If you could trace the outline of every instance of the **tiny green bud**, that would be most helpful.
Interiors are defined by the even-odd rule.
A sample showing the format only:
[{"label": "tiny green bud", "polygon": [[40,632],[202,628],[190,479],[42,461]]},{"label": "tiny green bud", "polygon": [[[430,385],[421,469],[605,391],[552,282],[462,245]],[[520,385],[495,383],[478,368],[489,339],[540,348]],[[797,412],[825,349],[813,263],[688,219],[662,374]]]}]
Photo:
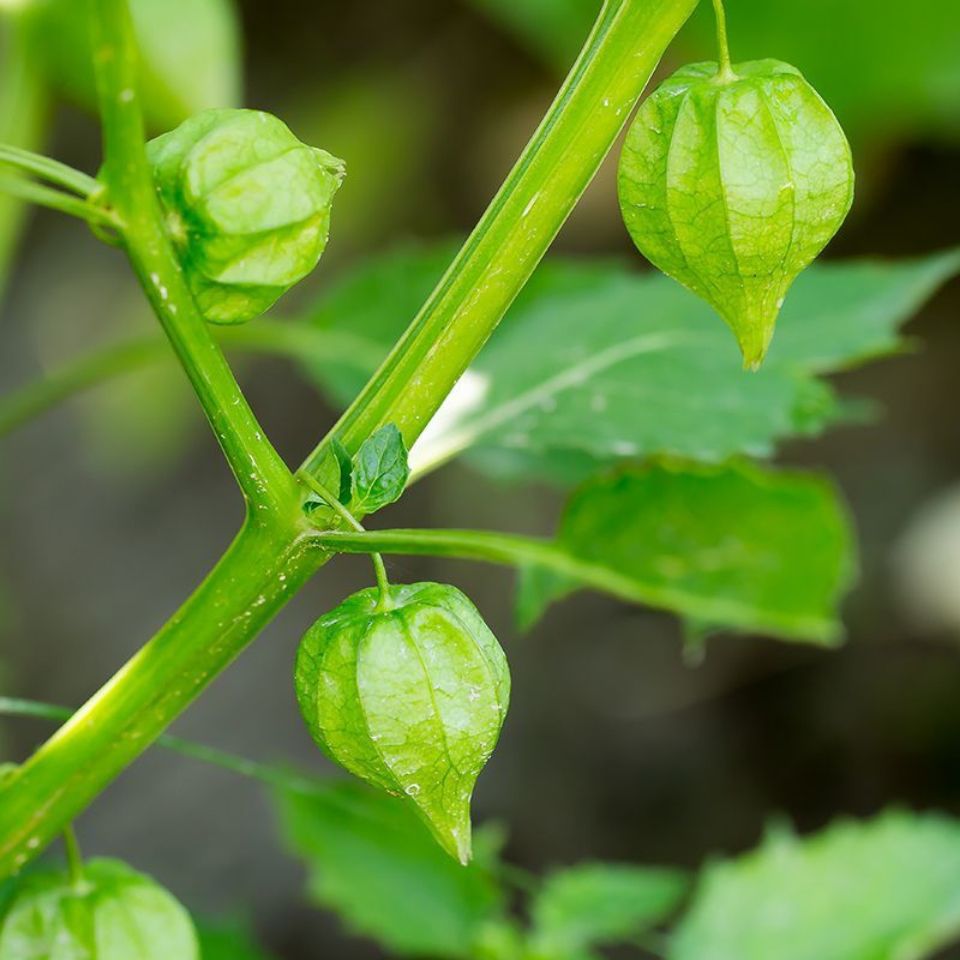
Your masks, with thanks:
[{"label": "tiny green bud", "polygon": [[325,151],[302,144],[281,120],[261,111],[228,109],[203,111],[148,144],[148,156],[172,238],[189,283],[203,315],[210,323],[239,324],[259,316],[292,286],[313,271],[328,241],[332,200],[345,176],[343,163]]},{"label": "tiny green bud", "polygon": [[841,226],[852,204],[854,179],[849,143],[831,110],[795,68],[772,59],[719,69],[715,62],[686,66],[671,77],[643,103],[627,137],[618,174],[620,201],[627,228],[638,249],[655,265],[710,303],[736,334],[748,368],[757,369],[766,354],[783,300],[794,279],[821,251]]},{"label": "tiny green bud", "polygon": [[298,703],[314,739],[333,760],[364,780],[388,792],[409,798],[445,850],[465,864],[471,857],[470,800],[477,777],[494,749],[508,706],[510,683],[508,665],[501,647],[468,598],[452,586],[424,583],[391,586],[384,598],[377,587],[361,591],[319,620],[306,634],[298,652],[295,680]]},{"label": "tiny green bud", "polygon": [[25,960],[29,958],[59,960],[200,960],[195,931],[189,914],[172,895],[149,879],[116,860],[96,859],[84,864],[82,880],[72,879],[66,871],[38,871],[13,880],[14,887],[0,909],[0,960]]}]

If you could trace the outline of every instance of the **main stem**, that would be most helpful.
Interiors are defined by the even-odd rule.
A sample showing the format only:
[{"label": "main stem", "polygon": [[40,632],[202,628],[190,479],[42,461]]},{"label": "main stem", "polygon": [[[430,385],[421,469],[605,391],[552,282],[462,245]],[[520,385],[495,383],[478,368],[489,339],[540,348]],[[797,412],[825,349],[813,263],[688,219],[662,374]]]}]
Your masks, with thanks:
[{"label": "main stem", "polygon": [[[489,208],[403,338],[327,438],[337,436],[352,453],[368,435],[388,422],[396,422],[409,449],[495,328],[536,267],[615,142],[668,44],[693,10],[699,0],[607,0],[579,58],[545,118]],[[323,443],[307,459],[303,469],[314,470],[324,461]]]},{"label": "main stem", "polygon": [[[541,257],[615,140],[668,43],[695,7],[697,0],[608,0],[576,66],[503,189],[404,338],[337,428],[351,451],[381,424],[396,422],[410,446],[489,336]],[[294,496],[252,516],[217,568],[181,610],[114,678],[5,782],[0,793],[0,878],[22,867],[144,749],[257,634],[330,555],[311,543],[302,518],[293,514]],[[236,471],[244,466],[282,479],[283,471],[261,444],[252,452],[256,425],[220,353],[186,299],[189,293],[163,234],[143,158],[142,125],[136,103],[128,13],[122,0],[91,0],[98,18],[96,49],[108,150],[108,176],[115,204],[132,237],[130,255]],[[188,323],[177,325],[169,304],[187,309]],[[320,465],[320,448],[307,460],[307,469]]]}]

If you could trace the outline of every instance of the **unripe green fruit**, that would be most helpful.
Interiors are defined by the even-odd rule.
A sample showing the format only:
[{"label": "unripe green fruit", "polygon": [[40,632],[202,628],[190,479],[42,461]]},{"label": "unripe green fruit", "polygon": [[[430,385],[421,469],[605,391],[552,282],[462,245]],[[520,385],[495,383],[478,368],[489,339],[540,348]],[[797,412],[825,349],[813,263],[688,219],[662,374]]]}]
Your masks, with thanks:
[{"label": "unripe green fruit", "polygon": [[740,64],[724,72],[714,63],[693,64],[675,73],[642,104],[627,138],[620,164],[619,187],[621,207],[630,236],[646,259],[713,305],[736,334],[747,367],[757,369],[766,354],[782,303],[794,279],[821,251],[841,226],[853,201],[854,176],[849,145],[838,122],[826,104],[795,68],[772,59]]},{"label": "unripe green fruit", "polygon": [[199,960],[199,949],[192,921],[184,908],[164,889],[119,861],[100,859],[85,863],[82,879],[74,880],[64,871],[39,871],[17,880],[13,891],[0,907],[0,960]]},{"label": "unripe green fruit", "polygon": [[503,650],[471,602],[457,589],[437,583],[391,586],[385,608],[378,588],[364,589],[319,620],[304,636],[297,658],[295,679],[298,701],[313,738],[331,758],[362,779],[390,793],[409,798],[443,847],[464,864],[471,856],[470,800],[476,780],[495,747],[507,709],[510,689],[509,670]]},{"label": "unripe green fruit", "polygon": [[328,241],[332,201],[345,175],[342,162],[326,152],[301,143],[281,120],[269,114],[251,110],[209,110],[196,115],[148,144],[148,157],[172,238],[187,279],[204,317],[212,323],[231,324],[247,322],[267,310],[280,296],[314,269]]}]

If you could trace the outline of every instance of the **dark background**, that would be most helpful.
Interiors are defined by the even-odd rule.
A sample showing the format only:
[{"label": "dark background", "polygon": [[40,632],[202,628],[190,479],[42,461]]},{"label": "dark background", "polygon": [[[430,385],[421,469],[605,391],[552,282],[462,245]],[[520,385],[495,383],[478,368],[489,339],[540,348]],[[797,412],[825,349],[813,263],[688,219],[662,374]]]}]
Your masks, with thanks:
[{"label": "dark background", "polygon": [[[782,450],[783,462],[820,466],[837,476],[861,531],[862,580],[845,607],[850,642],[839,652],[824,653],[753,638],[719,637],[698,669],[683,664],[679,625],[671,618],[585,595],[554,609],[529,636],[519,636],[512,623],[512,577],[503,570],[428,560],[394,560],[394,579],[441,578],[469,592],[509,651],[514,679],[513,703],[502,741],[477,790],[476,815],[509,825],[509,857],[535,869],[590,857],[686,865],[754,845],[771,817],[786,816],[808,831],[842,814],[868,815],[895,804],[960,813],[960,618],[916,595],[928,582],[903,582],[898,546],[925,504],[960,482],[960,433],[957,422],[960,286],[954,282],[910,324],[918,351],[843,376],[840,386],[881,404],[881,419]],[[0,445],[0,660],[6,692],[73,705],[81,703],[161,624],[209,568],[238,526],[241,507],[225,466],[173,367],[78,399]],[[383,0],[367,5],[244,0],[248,103],[282,115],[302,137],[345,157],[352,168],[315,286],[362,257],[406,238],[459,234],[470,229],[551,98],[559,72],[516,36],[470,6],[450,0]],[[121,777],[77,824],[85,851],[121,857],[157,877],[197,912],[251,911],[262,940],[281,958],[378,956],[376,949],[342,934],[337,920],[303,905],[301,868],[280,851],[272,809],[257,784],[154,750]],[[42,213],[33,220],[0,322],[0,392],[149,320],[120,258],[73,224]],[[886,128],[884,105],[843,118],[854,130],[861,199],[829,256],[918,254],[957,243],[960,208],[960,89],[955,119]],[[365,560],[345,558],[330,566],[176,724],[175,732],[254,757],[328,771],[297,715],[290,674],[298,638],[309,622],[370,579]],[[417,485],[389,515],[394,525],[472,525],[549,533],[562,501],[551,490],[500,489],[455,465]],[[283,455],[297,462],[336,415],[284,362],[244,363],[242,382]],[[608,164],[557,243],[565,252],[630,254]],[[96,129],[87,115],[69,108],[59,112],[52,152],[87,170],[97,167]],[[50,729],[35,721],[9,721],[0,730],[5,755],[22,758]],[[960,61],[960,16],[945,5],[941,30],[953,31]],[[960,544],[943,576],[960,595]],[[670,57],[674,67],[698,44],[693,34]],[[730,1],[734,44],[738,4]]]}]

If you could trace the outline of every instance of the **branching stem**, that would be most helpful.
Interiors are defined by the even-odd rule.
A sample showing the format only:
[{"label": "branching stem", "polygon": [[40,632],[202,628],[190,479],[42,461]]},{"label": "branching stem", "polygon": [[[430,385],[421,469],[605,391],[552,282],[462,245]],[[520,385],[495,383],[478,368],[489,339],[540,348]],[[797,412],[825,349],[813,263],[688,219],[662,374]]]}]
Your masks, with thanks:
[{"label": "branching stem", "polygon": [[120,223],[112,212],[85,199],[21,177],[0,174],[0,192],[30,203],[46,207],[81,219],[92,225],[120,229]]},{"label": "branching stem", "polygon": [[[0,879],[24,866],[122,770],[140,754],[244,648],[332,554],[313,538],[302,508],[303,490],[263,435],[220,350],[197,311],[163,227],[145,156],[132,28],[125,0],[88,0],[94,21],[94,50],[105,142],[105,173],[110,201],[124,222],[127,249],[133,265],[192,384],[252,508],[240,535],[208,578],[155,637],[0,787]],[[606,0],[596,25],[570,75],[531,142],[484,217],[404,337],[328,438],[338,435],[351,454],[382,425],[394,422],[410,448],[491,333],[544,254],[620,133],[665,48],[696,6],[697,0]],[[325,442],[307,459],[306,472],[315,477],[327,453]]]},{"label": "branching stem", "polygon": [[[364,527],[349,510],[338,498],[314,477],[306,471],[302,471],[299,475],[309,488],[314,492],[354,531],[362,534],[366,532]],[[374,551],[369,553],[374,569],[379,590],[380,598],[378,609],[383,610],[389,609],[391,605],[389,589],[390,585],[382,555],[378,552]]]},{"label": "branching stem", "polygon": [[63,163],[43,155],[8,144],[0,144],[0,165],[9,166],[22,172],[43,179],[60,187],[71,191],[86,199],[101,189],[101,184],[94,178]]}]

